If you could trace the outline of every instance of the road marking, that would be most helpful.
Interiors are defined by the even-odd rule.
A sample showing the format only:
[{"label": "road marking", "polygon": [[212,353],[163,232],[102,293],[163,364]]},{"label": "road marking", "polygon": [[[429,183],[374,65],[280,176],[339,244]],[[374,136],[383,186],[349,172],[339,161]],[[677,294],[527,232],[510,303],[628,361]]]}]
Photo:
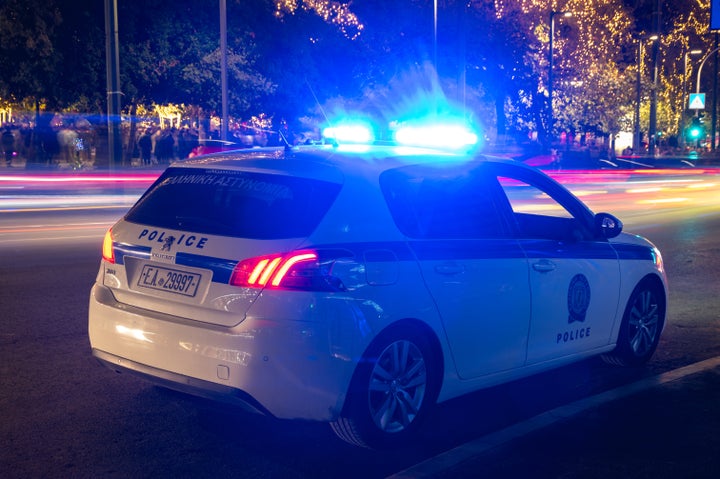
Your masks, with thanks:
[{"label": "road marking", "polygon": [[25,233],[29,233],[53,231],[66,231],[82,229],[109,228],[113,224],[112,220],[107,222],[100,222],[82,223],[62,225],[30,225],[4,228],[0,228],[0,234]]},{"label": "road marking", "polygon": [[92,239],[97,241],[102,242],[103,233],[101,229],[101,232],[97,234],[91,235],[77,235],[54,237],[25,238],[9,239],[0,238],[0,245],[4,245],[12,243],[17,243],[42,242],[50,241],[71,240]]},{"label": "road marking", "polygon": [[648,378],[549,410],[522,422],[464,444],[390,476],[386,479],[414,479],[431,478],[475,456],[487,453],[492,450],[524,436],[573,417],[583,412],[609,402],[629,396],[657,386],[681,379],[687,376],[715,368],[720,366],[720,356],[718,356]]}]

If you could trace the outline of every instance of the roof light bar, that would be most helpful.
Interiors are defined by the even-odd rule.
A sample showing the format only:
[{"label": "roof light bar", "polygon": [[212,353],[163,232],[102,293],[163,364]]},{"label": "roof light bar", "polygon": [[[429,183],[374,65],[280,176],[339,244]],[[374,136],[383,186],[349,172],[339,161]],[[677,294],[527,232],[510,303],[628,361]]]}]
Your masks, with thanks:
[{"label": "roof light bar", "polygon": [[475,146],[478,142],[478,136],[468,126],[457,124],[429,124],[403,126],[398,128],[394,134],[394,139],[398,144],[407,145],[448,149],[463,149]]},{"label": "roof light bar", "polygon": [[372,143],[375,139],[373,130],[369,125],[361,123],[348,123],[335,126],[328,127],[323,130],[323,136],[328,139],[336,141],[338,143],[364,143],[362,144]]}]

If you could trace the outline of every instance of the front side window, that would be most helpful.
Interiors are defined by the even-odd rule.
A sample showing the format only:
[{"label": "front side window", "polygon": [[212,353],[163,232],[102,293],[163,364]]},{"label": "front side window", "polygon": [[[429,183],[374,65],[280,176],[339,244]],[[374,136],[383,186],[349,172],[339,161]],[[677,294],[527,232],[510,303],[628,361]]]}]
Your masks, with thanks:
[{"label": "front side window", "polygon": [[509,202],[514,213],[534,214],[554,217],[571,218],[572,214],[564,207],[544,191],[537,187],[520,180],[503,177],[499,177],[498,179]]},{"label": "front side window", "polygon": [[500,176],[498,180],[512,211],[513,220],[520,238],[527,238],[561,240],[577,240],[588,239],[590,235],[582,220],[577,218],[562,204],[544,189],[520,179]]}]

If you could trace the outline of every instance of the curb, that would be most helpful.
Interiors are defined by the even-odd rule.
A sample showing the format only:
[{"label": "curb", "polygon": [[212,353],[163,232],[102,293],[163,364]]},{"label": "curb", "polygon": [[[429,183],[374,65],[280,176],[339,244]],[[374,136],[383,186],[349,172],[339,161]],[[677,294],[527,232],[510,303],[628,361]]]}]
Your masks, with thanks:
[{"label": "curb", "polygon": [[469,442],[387,477],[387,479],[415,479],[430,478],[457,466],[473,457],[488,453],[510,442],[547,427],[569,419],[597,406],[633,395],[651,388],[682,379],[688,376],[712,369],[720,366],[720,356],[718,356],[654,376],[561,406],[537,415],[527,420]]}]

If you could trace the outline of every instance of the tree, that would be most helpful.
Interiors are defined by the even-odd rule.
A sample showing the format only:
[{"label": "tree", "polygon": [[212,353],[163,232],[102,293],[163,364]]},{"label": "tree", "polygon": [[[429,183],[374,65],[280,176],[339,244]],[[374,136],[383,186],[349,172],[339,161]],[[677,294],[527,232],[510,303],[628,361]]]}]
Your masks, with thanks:
[{"label": "tree", "polygon": [[[197,2],[186,0],[167,2],[160,0],[148,0],[143,2],[143,8],[139,9],[137,4],[127,2],[119,4],[122,85],[127,102],[183,103],[197,105],[210,112],[220,111],[220,93],[219,9],[198,8]],[[256,54],[243,33],[245,26],[229,21],[228,70],[230,111],[236,116],[244,115],[253,109],[259,108],[258,100],[274,90],[274,84],[260,73],[255,65]],[[239,2],[228,6],[241,9]],[[235,19],[230,10],[228,18]]]},{"label": "tree", "polygon": [[[505,9],[500,2],[471,2],[469,21],[467,29],[467,80],[470,84],[480,86],[487,92],[494,107],[497,134],[501,136],[507,134],[509,129],[514,133],[524,136],[531,131],[540,131],[542,136],[546,128],[543,118],[546,100],[540,95],[537,86],[540,80],[537,71],[537,48],[529,34],[529,18],[520,10]],[[508,104],[512,105],[511,111],[507,109]]]},{"label": "tree", "polygon": [[[627,103],[628,95],[619,95],[615,84],[627,85],[628,79],[620,46],[626,44],[630,38],[631,19],[626,11],[618,7],[617,2],[610,0],[568,0],[554,3],[555,11],[572,12],[572,18],[555,17],[556,30],[554,39],[553,72],[554,82],[553,111],[559,111],[555,124],[558,129],[574,132],[578,129],[595,131],[607,135],[617,128],[609,117],[622,113],[621,102]],[[533,92],[540,92],[547,98],[549,72],[548,55],[550,20],[550,8],[547,3],[534,0],[501,0],[496,3],[496,15],[498,19],[514,18],[512,24],[518,31],[530,33],[525,36],[527,75],[536,83],[524,89],[527,100],[533,107],[531,111],[539,121],[533,122],[539,132],[543,132],[544,117],[537,113],[545,109],[541,98]],[[615,82],[602,81],[603,76],[615,79]],[[595,112],[607,112],[601,118]]]},{"label": "tree", "polygon": [[55,32],[62,21],[61,13],[54,1],[34,0],[7,0],[0,5],[0,66],[0,97],[22,100],[28,97],[38,100],[45,98],[51,101],[57,97],[52,78],[61,59],[53,41]]},{"label": "tree", "polygon": [[[377,101],[403,101],[400,85],[413,78],[439,96],[466,106],[467,111],[486,122],[486,129],[521,136],[536,131],[542,139],[547,131],[549,10],[573,12],[573,18],[556,18],[554,45],[554,104],[556,130],[612,135],[631,124],[637,62],[634,35],[650,32],[658,0],[556,0],[552,4],[539,0],[354,0],[229,0],[228,5],[228,44],[230,114],[241,117],[262,112],[285,119],[297,118],[335,99],[378,109]],[[103,2],[95,0],[4,0],[0,5],[0,60],[6,68],[0,69],[0,97],[44,103],[51,109],[78,107],[99,112],[105,109],[105,42]],[[201,4],[194,0],[118,0],[123,100],[124,104],[184,103],[212,113],[220,108],[218,8],[215,3]],[[699,57],[688,63],[688,73],[683,77],[685,52],[701,45],[706,52],[715,47],[708,33],[709,0],[662,0],[662,28],[659,52],[658,127],[667,133],[676,133],[685,116],[683,89],[697,71]],[[702,75],[703,90],[707,92],[711,74]],[[648,61],[645,57],[642,78],[646,85]]]},{"label": "tree", "polygon": [[[659,84],[658,89],[657,129],[669,137],[682,137],[682,123],[687,123],[689,115],[687,109],[687,92],[692,90],[699,60],[699,57],[688,57],[687,70],[685,66],[686,53],[694,49],[699,49],[706,53],[714,48],[713,40],[709,33],[709,19],[710,11],[709,0],[630,0],[622,1],[628,7],[634,21],[634,31],[639,34],[648,33],[659,34],[658,55]],[[660,13],[662,21],[659,32],[655,31],[653,21],[656,11]],[[643,122],[647,122],[647,114],[642,114]],[[705,85],[702,91],[712,91]],[[711,75],[702,80],[709,80]]]},{"label": "tree", "polygon": [[0,7],[0,63],[3,67],[0,71],[0,96],[6,97],[13,95],[17,100],[44,104],[51,110],[63,109],[84,97],[84,104],[99,111],[105,101],[104,86],[104,47],[102,26],[102,3],[91,0],[74,0],[58,2],[54,0],[6,0]]}]

